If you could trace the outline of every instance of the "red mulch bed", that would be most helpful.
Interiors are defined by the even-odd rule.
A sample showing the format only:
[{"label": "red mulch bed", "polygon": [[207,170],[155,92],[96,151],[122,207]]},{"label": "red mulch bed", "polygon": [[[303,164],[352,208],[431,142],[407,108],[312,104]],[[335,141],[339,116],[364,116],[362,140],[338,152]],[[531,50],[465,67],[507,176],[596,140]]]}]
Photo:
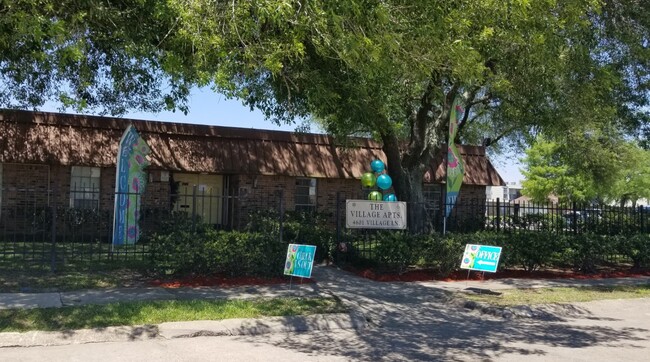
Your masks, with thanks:
[{"label": "red mulch bed", "polygon": [[[496,273],[484,273],[473,271],[469,273],[469,280],[482,280],[511,278],[534,279],[591,279],[614,278],[631,277],[650,276],[650,270],[633,271],[628,269],[615,269],[603,271],[592,274],[584,274],[571,271],[553,270],[548,271],[546,270],[528,272],[524,270],[516,270],[501,270]],[[408,282],[437,280],[444,281],[464,281],[468,280],[468,272],[463,270],[454,272],[446,277],[442,278],[433,271],[424,269],[407,271],[401,274],[393,273],[379,273],[371,269],[362,269],[346,268],[347,270],[365,278],[383,282],[392,282],[399,281]]]},{"label": "red mulch bed", "polygon": [[[180,278],[160,280],[154,280],[149,283],[153,286],[168,288],[195,287],[223,287],[246,286],[272,285],[285,284],[290,284],[290,277],[265,278],[253,277],[232,277],[215,275],[217,276],[189,276]],[[296,278],[292,280],[292,284],[309,283],[316,282],[310,278]]]}]

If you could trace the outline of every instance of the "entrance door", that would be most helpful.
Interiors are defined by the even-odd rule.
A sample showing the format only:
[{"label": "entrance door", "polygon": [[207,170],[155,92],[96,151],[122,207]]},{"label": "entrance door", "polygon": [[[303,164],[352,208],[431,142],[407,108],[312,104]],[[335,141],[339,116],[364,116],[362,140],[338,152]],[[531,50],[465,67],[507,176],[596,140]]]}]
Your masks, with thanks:
[{"label": "entrance door", "polygon": [[189,174],[179,174],[175,173],[173,176],[175,182],[179,182],[178,194],[175,209],[199,216],[203,222],[211,224],[222,224],[223,186],[223,175]]}]

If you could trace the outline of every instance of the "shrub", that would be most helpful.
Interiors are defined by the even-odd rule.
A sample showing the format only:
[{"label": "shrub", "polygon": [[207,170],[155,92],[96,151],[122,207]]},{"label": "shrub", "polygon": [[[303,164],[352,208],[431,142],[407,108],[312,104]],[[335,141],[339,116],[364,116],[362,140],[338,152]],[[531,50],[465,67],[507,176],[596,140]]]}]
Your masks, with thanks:
[{"label": "shrub", "polygon": [[187,274],[192,273],[201,274],[205,274],[209,273],[208,262],[211,258],[206,249],[206,234],[185,230],[178,230],[170,233],[157,233],[148,237],[150,245],[151,257],[154,272],[161,274]]},{"label": "shrub", "polygon": [[158,232],[146,236],[150,245],[151,255],[154,272],[164,274],[184,275],[188,274],[207,275],[218,273],[234,276],[278,276],[282,274],[284,258],[286,257],[287,243],[281,242],[276,233],[221,231],[217,231],[208,226],[193,219],[184,213],[177,213],[175,219],[164,219],[160,221],[160,228]]},{"label": "shrub", "polygon": [[411,235],[407,233],[399,231],[388,231],[376,233],[377,241],[377,245],[374,251],[375,257],[380,269],[383,271],[403,273],[410,266],[415,264],[417,254],[415,248],[418,244],[419,237]]},{"label": "shrub", "polygon": [[618,248],[619,252],[632,260],[633,264],[633,268],[638,269],[650,265],[650,234],[638,234],[631,236],[623,236],[619,237]]},{"label": "shrub", "polygon": [[[328,215],[317,213],[310,213],[289,211],[285,213],[283,224],[283,232],[282,236],[284,241],[291,243],[310,245],[316,245],[315,263],[320,263],[325,259],[331,257],[334,250],[335,236],[334,231],[327,227],[328,223],[327,221]],[[246,230],[250,232],[279,235],[280,227],[279,213],[275,210],[267,210],[263,211],[256,211],[250,214],[247,223]]]},{"label": "shrub", "polygon": [[424,236],[420,239],[421,243],[418,249],[419,262],[420,266],[430,268],[436,271],[438,275],[445,277],[455,270],[459,268],[464,248],[463,239],[457,234],[448,234],[444,237],[439,234],[432,234]]},{"label": "shrub", "polygon": [[257,233],[216,231],[210,230],[206,236],[206,254],[212,256],[208,263],[211,272],[236,276],[280,276],[283,271],[283,264],[287,250],[287,243],[280,242],[276,235]]},{"label": "shrub", "polygon": [[527,271],[534,271],[543,266],[551,264],[554,257],[564,249],[564,239],[558,235],[546,232],[521,232],[509,235],[506,243],[504,243],[504,255],[506,255],[507,265],[518,265],[522,267]]},{"label": "shrub", "polygon": [[574,268],[585,273],[592,273],[596,271],[596,267],[602,256],[613,253],[616,249],[616,238],[608,236],[604,236],[587,233],[568,237],[568,247],[566,251],[566,255],[572,263]]}]

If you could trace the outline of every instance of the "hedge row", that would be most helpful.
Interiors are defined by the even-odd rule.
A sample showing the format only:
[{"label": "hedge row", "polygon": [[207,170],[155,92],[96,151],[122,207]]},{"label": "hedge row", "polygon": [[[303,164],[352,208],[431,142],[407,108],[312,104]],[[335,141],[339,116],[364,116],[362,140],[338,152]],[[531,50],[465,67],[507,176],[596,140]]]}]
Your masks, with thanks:
[{"label": "hedge row", "polygon": [[447,275],[458,268],[465,244],[497,245],[503,247],[500,268],[520,267],[530,271],[545,267],[573,268],[586,273],[594,272],[607,255],[622,255],[630,260],[634,268],[650,267],[650,234],[638,234],[630,236],[604,236],[591,234],[571,235],[559,235],[547,232],[529,232],[507,233],[483,232],[468,234],[448,234],[412,235],[404,232],[388,231],[366,234],[366,243],[372,244],[371,257],[362,259],[356,250],[355,234],[345,235],[346,240],[352,240],[344,245],[335,245],[335,232],[328,228],[323,215],[312,215],[296,213],[287,213],[283,222],[283,234],[280,242],[278,215],[272,211],[253,214],[244,232],[217,231],[182,214],[177,214],[171,222],[162,222],[156,234],[147,237],[151,252],[154,271],[166,274],[215,274],[269,276],[281,275],[288,243],[296,243],[317,245],[315,262],[319,263],[325,258],[356,263],[370,263],[381,271],[392,272],[402,272],[413,266],[435,269],[441,275]]},{"label": "hedge row", "polygon": [[162,221],[157,232],[146,237],[151,253],[153,271],[159,274],[170,275],[207,275],[216,274],[236,276],[259,276],[272,277],[282,275],[288,244],[293,243],[316,245],[315,263],[319,263],[329,256],[329,252],[333,245],[334,233],[324,227],[323,216],[288,213],[283,223],[282,241],[280,241],[278,216],[272,212],[260,212],[251,216],[245,232],[215,230],[208,226],[181,213],[174,215],[173,219]]},{"label": "hedge row", "polygon": [[[562,235],[540,232],[501,233],[483,232],[468,234],[448,234],[444,236],[438,234],[424,235],[412,235],[402,232],[380,232],[374,235],[374,246],[370,262],[382,271],[393,272],[404,272],[408,267],[415,266],[434,269],[441,275],[447,275],[459,267],[465,244],[497,245],[503,248],[500,264],[500,268],[519,267],[531,271],[544,267],[572,268],[587,273],[595,272],[598,266],[603,263],[607,255],[622,255],[631,261],[634,268],[650,266],[650,234],[639,234],[631,236],[603,236],[591,234],[573,235]],[[354,253],[354,241],[348,251]],[[356,261],[369,262],[356,257]]]}]

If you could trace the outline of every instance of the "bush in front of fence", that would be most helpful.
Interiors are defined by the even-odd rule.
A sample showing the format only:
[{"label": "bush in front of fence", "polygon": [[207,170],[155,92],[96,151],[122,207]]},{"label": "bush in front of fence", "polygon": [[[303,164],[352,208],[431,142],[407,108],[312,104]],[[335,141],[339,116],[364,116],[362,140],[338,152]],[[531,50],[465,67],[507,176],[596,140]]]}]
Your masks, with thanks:
[{"label": "bush in front of fence", "polygon": [[153,270],[158,274],[165,275],[205,275],[254,276],[274,277],[282,274],[284,261],[287,249],[287,243],[281,242],[276,234],[272,234],[232,231],[220,231],[208,227],[198,230],[176,230],[169,233],[154,234],[149,238]]},{"label": "bush in front of fence", "polygon": [[462,252],[458,254],[458,250],[464,250],[464,234],[448,234],[444,236],[440,234],[430,234],[421,238],[421,244],[419,245],[418,256],[416,266],[433,270],[441,277],[445,277],[457,269],[460,264],[462,257]]},{"label": "bush in front of fence", "polygon": [[[287,244],[291,243],[313,245],[317,246],[315,258],[315,263],[320,263],[327,259],[331,259],[334,250],[335,242],[335,231],[330,228],[328,221],[329,215],[321,213],[307,212],[286,211],[282,220],[282,238]],[[280,231],[280,220],[279,213],[274,209],[268,210],[256,211],[249,214],[248,221],[245,230],[251,232],[267,233],[272,233],[277,235]]]},{"label": "bush in front of fence", "polygon": [[[158,220],[157,232],[147,235],[146,239],[150,247],[153,269],[156,273],[166,275],[185,275],[189,274],[206,275],[215,274],[235,276],[281,276],[288,244],[293,243],[316,245],[315,263],[319,263],[332,254],[335,233],[326,227],[325,215],[318,214],[287,212],[281,224],[279,215],[275,210],[253,212],[249,216],[246,231],[218,231],[196,219],[183,213],[173,214],[170,218]],[[280,238],[280,224],[282,228],[282,238]]]},{"label": "bush in front of fence", "polygon": [[596,272],[599,266],[605,265],[607,257],[619,254],[627,257],[632,261],[634,269],[650,266],[650,234],[639,234],[630,236],[620,235],[611,236],[588,233],[573,235],[569,234],[561,235],[551,232],[520,231],[511,233],[481,232],[462,234],[440,234],[414,235],[403,232],[385,231],[372,234],[372,239],[357,242],[372,245],[370,254],[355,260],[360,265],[372,265],[380,272],[393,272],[402,273],[411,267],[435,270],[437,275],[443,277],[459,269],[460,261],[466,244],[495,245],[503,248],[499,265],[499,269],[520,268],[530,272],[546,267],[557,268],[569,268],[586,273]]},{"label": "bush in front of fence", "polygon": [[632,260],[634,269],[638,269],[650,266],[650,234],[639,234],[631,236],[619,236],[618,251]]},{"label": "bush in front of fence", "polygon": [[403,273],[409,267],[413,265],[416,260],[422,237],[417,235],[413,235],[402,231],[388,232],[384,231],[376,234],[377,245],[374,250],[376,254],[376,261],[380,272],[392,272]]}]

